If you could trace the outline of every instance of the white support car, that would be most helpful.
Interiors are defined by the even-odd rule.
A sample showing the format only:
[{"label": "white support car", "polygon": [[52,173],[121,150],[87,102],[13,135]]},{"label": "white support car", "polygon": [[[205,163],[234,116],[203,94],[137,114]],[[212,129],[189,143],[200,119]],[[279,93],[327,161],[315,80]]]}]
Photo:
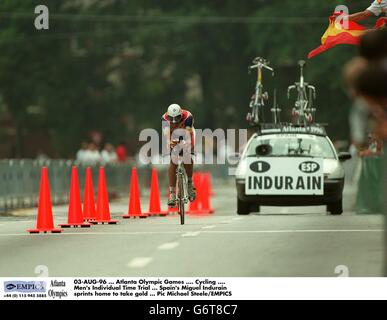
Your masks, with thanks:
[{"label": "white support car", "polygon": [[339,215],[343,213],[342,198],[344,183],[344,169],[342,163],[352,157],[349,153],[343,153],[337,154],[333,145],[322,126],[315,125],[306,127],[297,127],[290,125],[284,126],[274,126],[262,130],[251,137],[242,154],[236,172],[237,202],[237,213],[243,215],[260,211],[260,206],[297,206],[326,205],[329,212],[333,215]]}]

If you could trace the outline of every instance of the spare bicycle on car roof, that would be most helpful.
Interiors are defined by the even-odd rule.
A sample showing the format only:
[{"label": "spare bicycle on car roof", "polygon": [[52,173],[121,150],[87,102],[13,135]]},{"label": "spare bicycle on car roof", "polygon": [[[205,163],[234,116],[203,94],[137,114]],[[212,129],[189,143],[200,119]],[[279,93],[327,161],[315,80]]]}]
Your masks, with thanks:
[{"label": "spare bicycle on car roof", "polygon": [[298,63],[300,67],[300,80],[293,85],[289,86],[287,94],[289,100],[292,89],[297,91],[297,99],[294,106],[292,110],[292,120],[293,124],[306,126],[314,123],[316,110],[314,107],[314,101],[316,98],[316,91],[315,87],[304,81],[304,72],[305,61],[302,60]]}]

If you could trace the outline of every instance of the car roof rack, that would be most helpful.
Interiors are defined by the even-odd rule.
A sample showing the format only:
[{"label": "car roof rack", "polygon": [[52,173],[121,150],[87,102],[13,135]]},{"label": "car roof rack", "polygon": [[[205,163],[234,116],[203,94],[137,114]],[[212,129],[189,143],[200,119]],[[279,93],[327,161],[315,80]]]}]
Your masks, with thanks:
[{"label": "car roof rack", "polygon": [[307,126],[293,124],[291,123],[281,123],[277,124],[271,123],[267,123],[265,124],[261,124],[259,129],[257,130],[256,134],[260,136],[262,135],[275,134],[295,134],[300,133],[316,135],[321,136],[325,136],[327,135],[325,127],[328,124],[319,124],[315,123]]}]

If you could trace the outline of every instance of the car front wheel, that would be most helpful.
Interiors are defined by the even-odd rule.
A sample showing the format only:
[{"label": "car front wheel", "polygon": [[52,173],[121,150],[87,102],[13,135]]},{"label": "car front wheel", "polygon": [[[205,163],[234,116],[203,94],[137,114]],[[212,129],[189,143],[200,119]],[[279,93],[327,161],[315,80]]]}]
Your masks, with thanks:
[{"label": "car front wheel", "polygon": [[249,202],[245,202],[241,200],[238,197],[237,202],[237,211],[238,215],[246,215],[250,214],[251,211],[250,210],[251,204]]}]

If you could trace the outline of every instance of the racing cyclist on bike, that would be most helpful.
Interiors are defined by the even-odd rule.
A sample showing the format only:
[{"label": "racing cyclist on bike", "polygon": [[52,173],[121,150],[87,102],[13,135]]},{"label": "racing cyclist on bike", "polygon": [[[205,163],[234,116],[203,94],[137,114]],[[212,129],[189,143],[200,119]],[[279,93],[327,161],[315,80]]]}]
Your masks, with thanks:
[{"label": "racing cyclist on bike", "polygon": [[169,179],[169,192],[168,207],[174,207],[177,205],[176,190],[176,174],[177,162],[172,151],[175,147],[179,150],[184,148],[183,157],[184,166],[188,180],[188,196],[190,201],[194,201],[196,197],[196,190],[192,182],[193,168],[194,142],[194,116],[188,111],[183,109],[177,104],[171,104],[168,108],[167,112],[162,116],[162,128],[164,136],[171,151],[171,159],[168,173]]}]

